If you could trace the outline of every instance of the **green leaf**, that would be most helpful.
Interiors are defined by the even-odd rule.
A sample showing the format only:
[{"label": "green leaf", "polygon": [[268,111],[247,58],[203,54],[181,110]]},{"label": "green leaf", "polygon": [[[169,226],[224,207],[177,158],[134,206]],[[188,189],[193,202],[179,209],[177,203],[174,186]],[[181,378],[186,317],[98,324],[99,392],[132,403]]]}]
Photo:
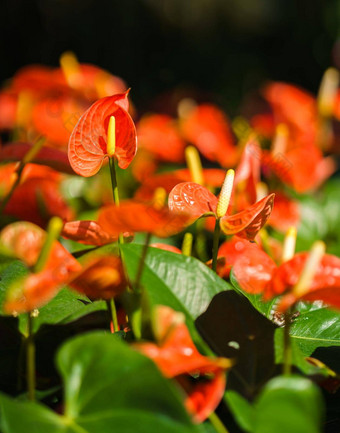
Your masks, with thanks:
[{"label": "green leaf", "polygon": [[[329,375],[329,371],[326,367],[324,368],[314,366],[305,359],[305,357],[301,351],[298,342],[293,338],[291,338],[292,364],[301,370],[304,374],[309,375],[314,375],[318,374],[322,375],[327,376]],[[275,346],[275,359],[277,364],[283,364],[284,356],[284,328],[278,328],[275,332],[274,342]]]},{"label": "green leaf", "polygon": [[[104,301],[100,301],[94,302],[90,302],[86,296],[66,288],[64,288],[47,304],[39,309],[38,315],[34,319],[34,333],[44,324],[59,324],[68,323],[95,311],[107,309]],[[8,287],[16,280],[24,276],[29,272],[27,268],[19,259],[11,262],[0,274],[0,314],[4,314],[2,308]],[[19,315],[19,329],[25,336],[27,332],[27,318],[26,314]]]},{"label": "green leaf", "polygon": [[297,310],[300,314],[293,322],[291,329],[291,337],[298,345],[304,356],[310,356],[316,348],[321,347],[340,346],[340,313],[326,307],[320,302],[317,301],[313,303],[298,303]]},{"label": "green leaf", "polygon": [[1,429],[4,433],[46,432],[53,433],[110,433],[114,431],[121,433],[163,433],[194,433],[200,431],[191,422],[177,390],[171,382],[163,377],[153,362],[110,334],[96,332],[77,337],[67,342],[60,351],[57,358],[57,364],[65,384],[65,415],[57,415],[42,405],[30,403],[21,403],[0,395]]},{"label": "green leaf", "polygon": [[[64,288],[47,304],[39,309],[37,316],[33,319],[34,333],[44,324],[66,324],[86,315],[101,310],[106,310],[106,305],[104,301],[90,302],[88,298],[67,288]],[[25,336],[27,329],[27,315],[22,313],[19,317],[19,329]]]},{"label": "green leaf", "polygon": [[279,376],[267,383],[255,405],[256,413],[255,425],[252,432],[257,433],[319,433],[323,411],[323,403],[320,392],[316,386],[308,379],[297,376]]},{"label": "green leaf", "polygon": [[[195,328],[193,323],[196,318],[205,311],[215,294],[232,289],[231,285],[227,283],[219,277],[203,263],[193,257],[189,257],[150,247],[148,251],[142,277],[142,285],[147,293],[149,301],[152,305],[166,305],[185,314],[188,326],[195,340]],[[132,244],[124,244],[122,247],[130,279],[134,281],[143,246]]]},{"label": "green leaf", "polygon": [[229,408],[238,424],[241,428],[247,432],[252,432],[256,415],[255,409],[251,405],[250,403],[235,391],[226,391],[224,398]]},{"label": "green leaf", "polygon": [[238,391],[247,398],[253,398],[259,391],[264,383],[275,374],[274,333],[276,326],[253,307],[248,299],[234,291],[227,291],[216,295],[211,302],[207,311],[196,320],[196,326],[203,338],[217,355],[233,359],[235,364],[228,374],[227,388]]},{"label": "green leaf", "polygon": [[247,298],[257,310],[268,318],[270,318],[272,309],[276,301],[276,299],[274,298],[268,302],[264,302],[262,299],[262,295],[260,294],[252,294],[248,293],[241,288],[232,270],[230,276],[230,281],[237,292],[241,294]]}]

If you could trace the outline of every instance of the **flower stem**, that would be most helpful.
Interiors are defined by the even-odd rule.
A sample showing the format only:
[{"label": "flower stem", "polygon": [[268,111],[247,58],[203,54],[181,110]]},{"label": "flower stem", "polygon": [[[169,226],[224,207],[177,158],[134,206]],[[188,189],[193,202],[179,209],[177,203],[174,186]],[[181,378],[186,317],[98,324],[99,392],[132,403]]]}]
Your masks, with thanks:
[{"label": "flower stem", "polygon": [[147,253],[151,238],[151,233],[147,233],[146,236],[145,242],[143,247],[142,254],[140,259],[136,276],[135,285],[135,290],[138,291],[140,284],[144,267]]},{"label": "flower stem", "polygon": [[219,244],[220,230],[220,223],[219,225],[220,220],[221,219],[217,218],[215,223],[215,227],[213,236],[213,240],[212,259],[212,270],[216,272],[217,266],[217,256]]},{"label": "flower stem", "polygon": [[112,328],[111,329],[112,333],[114,333],[120,330],[117,315],[116,306],[114,300],[114,298],[112,298],[106,301],[107,307],[108,310],[111,317],[111,324]]},{"label": "flower stem", "polygon": [[[119,193],[117,179],[115,161],[114,157],[109,157],[109,162],[111,181],[113,197],[114,202],[116,206],[120,206],[120,202]],[[114,298],[112,298],[107,302],[108,310],[112,318],[112,327],[114,332],[119,331],[119,327],[116,308]],[[121,258],[124,271],[127,277],[127,274],[124,261],[123,254],[120,247],[124,242],[124,238],[122,233],[120,233],[118,239],[119,253]],[[127,280],[128,282],[128,277]]]},{"label": "flower stem", "polygon": [[217,433],[229,433],[227,429],[215,412],[212,412],[209,417],[209,419],[210,421]]},{"label": "flower stem", "polygon": [[35,388],[36,384],[35,367],[35,347],[33,329],[33,317],[30,311],[27,314],[27,328],[28,334],[26,342],[26,369],[27,387],[29,400],[34,401],[35,399]]},{"label": "flower stem", "polygon": [[284,344],[283,365],[283,374],[285,375],[289,375],[291,374],[292,352],[291,340],[290,335],[291,313],[292,312],[288,311],[285,314],[284,338]]}]

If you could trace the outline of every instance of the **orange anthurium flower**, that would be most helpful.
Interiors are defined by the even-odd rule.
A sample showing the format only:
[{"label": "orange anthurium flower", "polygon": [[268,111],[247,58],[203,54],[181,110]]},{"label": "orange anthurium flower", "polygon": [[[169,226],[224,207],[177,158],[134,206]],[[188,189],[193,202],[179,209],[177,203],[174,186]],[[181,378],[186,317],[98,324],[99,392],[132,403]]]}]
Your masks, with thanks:
[{"label": "orange anthurium flower", "polygon": [[76,278],[71,281],[68,285],[79,292],[84,294],[91,299],[110,299],[122,293],[127,286],[127,284],[121,259],[113,255],[107,256],[97,257],[84,264],[84,269]]},{"label": "orange anthurium flower", "polygon": [[[187,212],[194,220],[204,216],[214,216],[218,219],[218,199],[211,192],[201,185],[191,182],[185,182],[177,185],[170,193],[168,203],[171,210],[177,212]],[[228,215],[220,216],[220,225],[223,232],[228,235],[235,234],[253,241],[256,235],[266,222],[272,210],[275,194],[271,194],[266,197],[236,214],[231,216]]]},{"label": "orange anthurium flower", "polygon": [[[61,234],[64,238],[72,240],[83,244],[100,246],[117,241],[118,239],[118,235],[114,236],[103,230],[101,226],[97,222],[88,220],[83,220],[81,221],[74,221],[66,222],[62,230]],[[132,234],[130,233],[124,233],[124,238],[130,238]]]},{"label": "orange anthurium flower", "polygon": [[[64,284],[81,269],[81,265],[73,257],[59,242],[55,241],[43,270],[36,273],[31,273],[18,281],[10,289],[4,305],[4,310],[8,313],[20,313],[30,311],[43,305],[55,296],[60,286]],[[28,267],[33,267],[38,259],[41,250],[46,238],[46,233],[34,224],[26,222],[17,222],[5,227],[0,234],[0,244],[10,253],[14,256],[22,260]]]},{"label": "orange anthurium flower", "polygon": [[266,86],[263,92],[266,99],[272,107],[274,112],[274,116],[277,123],[287,123],[298,132],[309,137],[315,137],[318,120],[317,106],[315,98],[307,92],[293,85],[281,82],[273,82]]},{"label": "orange anthurium flower", "polygon": [[17,96],[9,91],[0,92],[0,130],[9,130],[14,128],[16,120],[17,112]]},{"label": "orange anthurium flower", "polygon": [[[74,173],[70,166],[69,161],[67,155],[64,151],[47,147],[43,147],[34,158],[34,164],[41,164],[52,168],[59,171],[70,174]],[[0,147],[0,161],[21,161],[23,158],[32,147],[32,145],[28,143],[17,142],[15,143],[9,143],[4,146]]]},{"label": "orange anthurium flower", "polygon": [[[128,112],[128,92],[103,98],[94,103],[81,117],[73,131],[69,141],[68,153],[71,166],[77,174],[87,177],[91,176],[97,173],[106,157],[116,157],[121,168],[127,168],[131,162],[137,150],[136,133],[134,123]],[[115,119],[115,149],[112,150],[108,149],[108,130],[111,117]]]},{"label": "orange anthurium flower", "polygon": [[252,293],[262,293],[266,283],[270,280],[273,270],[276,266],[273,260],[255,243],[250,243],[246,240],[235,235],[231,240],[223,243],[220,247],[218,253],[218,258],[225,258],[225,263],[220,268],[218,273],[223,278],[228,278],[232,267],[233,267],[233,271],[241,287],[246,291]]},{"label": "orange anthurium flower", "polygon": [[291,306],[300,300],[313,301],[320,300],[333,307],[340,309],[340,258],[333,255],[324,254],[318,266],[311,284],[301,293],[296,293],[292,290],[299,280],[310,253],[306,252],[296,254],[292,259],[281,264],[274,272],[270,282],[267,286],[265,292],[265,296],[267,299],[275,296],[284,294],[279,306],[279,310],[284,311]]},{"label": "orange anthurium flower", "polygon": [[271,153],[263,151],[262,162],[265,166],[271,169],[282,181],[301,193],[318,188],[326,179],[332,175],[335,170],[335,163],[331,157],[323,158],[320,150],[315,147],[303,148],[305,147],[298,147],[276,156]]},{"label": "orange anthurium flower", "polygon": [[12,79],[11,88],[18,93],[25,91],[29,91],[35,94],[46,94],[51,92],[56,93],[63,92],[67,92],[67,87],[63,77],[55,73],[55,69],[40,65],[30,65],[19,70]]},{"label": "orange anthurium flower", "polygon": [[[51,216],[58,216],[64,220],[70,220],[73,216],[73,212],[67,205],[59,191],[60,174],[47,167],[32,164],[28,164],[23,173],[23,182],[16,187],[12,196],[4,209],[5,214],[14,216],[21,219],[35,223],[41,226],[45,225]],[[16,179],[13,176],[11,184]],[[0,178],[2,174],[3,170],[0,170]],[[28,177],[25,179],[26,173]],[[28,173],[31,169],[31,174]],[[34,165],[34,171],[32,168]]]},{"label": "orange anthurium flower", "polygon": [[184,213],[173,214],[167,207],[157,207],[152,203],[145,203],[132,200],[122,201],[119,206],[110,205],[105,207],[100,210],[98,220],[99,225],[107,232],[114,236],[118,236],[120,233],[129,232],[146,232],[151,233],[161,238],[171,236],[183,230],[188,222],[189,216]]},{"label": "orange anthurium flower", "polygon": [[299,203],[296,201],[287,197],[286,195],[281,192],[275,192],[275,205],[270,216],[268,221],[268,225],[272,226],[277,230],[282,232],[286,232],[291,226],[297,227],[299,223],[300,219],[300,214]]},{"label": "orange anthurium flower", "polygon": [[172,245],[161,243],[153,243],[149,246],[171,252],[178,254],[182,254],[182,251],[178,248]]},{"label": "orange anthurium flower", "polygon": [[210,104],[204,104],[193,107],[181,121],[180,125],[183,137],[189,142],[197,147],[203,156],[208,159],[218,163],[224,167],[234,165],[237,158],[237,154],[232,135],[226,115],[218,108]]},{"label": "orange anthurium flower", "polygon": [[[224,358],[209,358],[200,354],[193,343],[188,330],[180,313],[176,313],[168,307],[162,306],[158,306],[156,312],[159,317],[156,319],[160,329],[156,335],[158,343],[138,343],[133,345],[136,349],[152,359],[164,375],[169,378],[175,378],[179,384],[187,394],[186,402],[186,407],[192,414],[195,422],[202,422],[213,412],[219,403],[224,393],[226,380],[224,371],[232,366],[232,362]],[[198,377],[193,381],[193,376]]]},{"label": "orange anthurium flower", "polygon": [[68,96],[52,97],[45,98],[40,101],[34,106],[32,114],[32,120],[34,128],[38,133],[43,135],[48,141],[51,146],[66,148],[71,134],[82,113],[88,108],[88,103],[85,103]]},{"label": "orange anthurium flower", "polygon": [[[135,195],[135,198],[141,200],[150,200],[153,198],[155,190],[160,187],[164,189],[168,194],[178,184],[186,181],[190,181],[192,177],[190,171],[187,169],[181,169],[172,172],[160,173],[150,177],[150,176],[146,178],[138,189]],[[203,169],[203,176],[206,187],[218,187],[222,184],[225,177],[225,171],[221,169]]]},{"label": "orange anthurium flower", "polygon": [[180,136],[179,132],[176,127],[174,119],[166,115],[156,114],[142,117],[142,118],[137,125],[137,130],[139,146],[154,155],[159,161],[182,162],[184,159],[184,153],[185,143]]}]

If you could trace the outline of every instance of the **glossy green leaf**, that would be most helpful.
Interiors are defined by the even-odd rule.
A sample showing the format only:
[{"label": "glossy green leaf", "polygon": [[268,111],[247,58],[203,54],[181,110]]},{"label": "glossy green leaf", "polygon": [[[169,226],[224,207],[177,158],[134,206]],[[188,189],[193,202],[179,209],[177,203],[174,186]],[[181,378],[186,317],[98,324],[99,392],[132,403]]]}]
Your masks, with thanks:
[{"label": "glossy green leaf", "polygon": [[304,356],[310,356],[316,348],[321,347],[340,346],[340,313],[325,307],[321,302],[316,301],[316,302],[310,304],[306,303],[299,303],[296,310],[299,311],[299,315],[293,322],[291,329],[291,336],[294,341],[296,341],[300,349]]},{"label": "glossy green leaf", "polygon": [[[193,321],[206,310],[214,295],[223,291],[230,290],[232,287],[218,276],[204,264],[195,258],[172,253],[154,248],[149,248],[147,255],[142,278],[142,284],[148,295],[149,300],[152,305],[167,305],[178,311],[182,311],[185,314],[190,331],[194,333],[194,328]],[[134,281],[143,246],[132,244],[124,244],[123,249],[128,272],[131,280]]]},{"label": "glossy green leaf", "polygon": [[254,407],[245,399],[241,395],[234,391],[227,391],[225,394],[224,399],[238,424],[244,431],[248,432],[252,432],[256,415]]},{"label": "glossy green leaf", "polygon": [[269,318],[271,315],[272,309],[276,301],[276,299],[275,298],[265,303],[262,299],[262,295],[260,294],[251,294],[244,291],[240,286],[233,272],[234,271],[231,271],[230,276],[230,281],[237,292],[241,294],[247,298],[258,311],[264,315]]},{"label": "glossy green leaf", "polygon": [[256,416],[252,433],[317,433],[321,432],[321,424],[323,412],[323,403],[320,391],[311,381],[305,378],[297,376],[280,376],[271,380],[263,389],[255,405],[256,411]]},{"label": "glossy green leaf", "polygon": [[110,433],[114,431],[121,433],[177,433],[175,432],[192,433],[200,431],[192,423],[182,404],[182,398],[171,382],[163,377],[153,362],[109,334],[95,332],[69,340],[61,349],[57,358],[58,367],[64,381],[65,391],[65,406],[64,415],[58,415],[41,405],[30,403],[20,403],[1,395],[0,400],[0,425],[2,433],[50,432],[48,433]]},{"label": "glossy green leaf", "polygon": [[[64,288],[47,304],[40,309],[37,315],[34,319],[34,333],[38,330],[41,325],[46,324],[61,324],[70,322],[95,311],[106,309],[105,302],[98,301],[93,303],[85,296],[71,290]],[[6,267],[0,275],[0,304],[1,308],[5,297],[7,289],[13,281],[27,274],[27,267],[21,261],[15,260]],[[27,318],[26,314],[19,315],[19,329],[25,336],[27,332]],[[1,309],[0,314],[4,314]]]},{"label": "glossy green leaf", "polygon": [[[317,374],[327,376],[330,374],[326,368],[317,367],[308,362],[302,352],[296,339],[291,338],[292,364],[301,370],[304,374],[309,375],[315,375]],[[283,364],[284,356],[284,328],[278,328],[275,332],[274,342],[275,346],[275,359],[277,364]]]},{"label": "glossy green leaf", "polygon": [[276,370],[274,348],[274,333],[276,326],[253,307],[247,298],[233,291],[227,291],[216,295],[205,312],[195,322],[198,330],[206,342],[217,355],[233,359],[236,363],[228,374],[227,389],[235,390],[247,398],[252,398],[257,395],[263,384],[272,377]]}]

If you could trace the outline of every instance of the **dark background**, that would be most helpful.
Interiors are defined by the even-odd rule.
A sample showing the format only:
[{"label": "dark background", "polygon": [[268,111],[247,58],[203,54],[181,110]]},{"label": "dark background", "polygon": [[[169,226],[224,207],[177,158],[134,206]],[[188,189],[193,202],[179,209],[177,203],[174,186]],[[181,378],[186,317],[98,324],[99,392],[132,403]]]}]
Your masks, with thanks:
[{"label": "dark background", "polygon": [[237,112],[244,96],[268,79],[290,81],[316,93],[323,71],[330,65],[340,65],[340,49],[336,44],[340,25],[340,1],[334,0],[124,0],[0,0],[0,56],[1,60],[0,75],[1,82],[9,78],[22,66],[33,63],[41,63],[57,67],[60,54],[66,50],[73,50],[81,62],[90,62],[102,67],[123,78],[132,88],[131,95],[138,108],[147,108],[156,95],[179,87],[203,90],[207,98],[219,103],[233,115]]}]

